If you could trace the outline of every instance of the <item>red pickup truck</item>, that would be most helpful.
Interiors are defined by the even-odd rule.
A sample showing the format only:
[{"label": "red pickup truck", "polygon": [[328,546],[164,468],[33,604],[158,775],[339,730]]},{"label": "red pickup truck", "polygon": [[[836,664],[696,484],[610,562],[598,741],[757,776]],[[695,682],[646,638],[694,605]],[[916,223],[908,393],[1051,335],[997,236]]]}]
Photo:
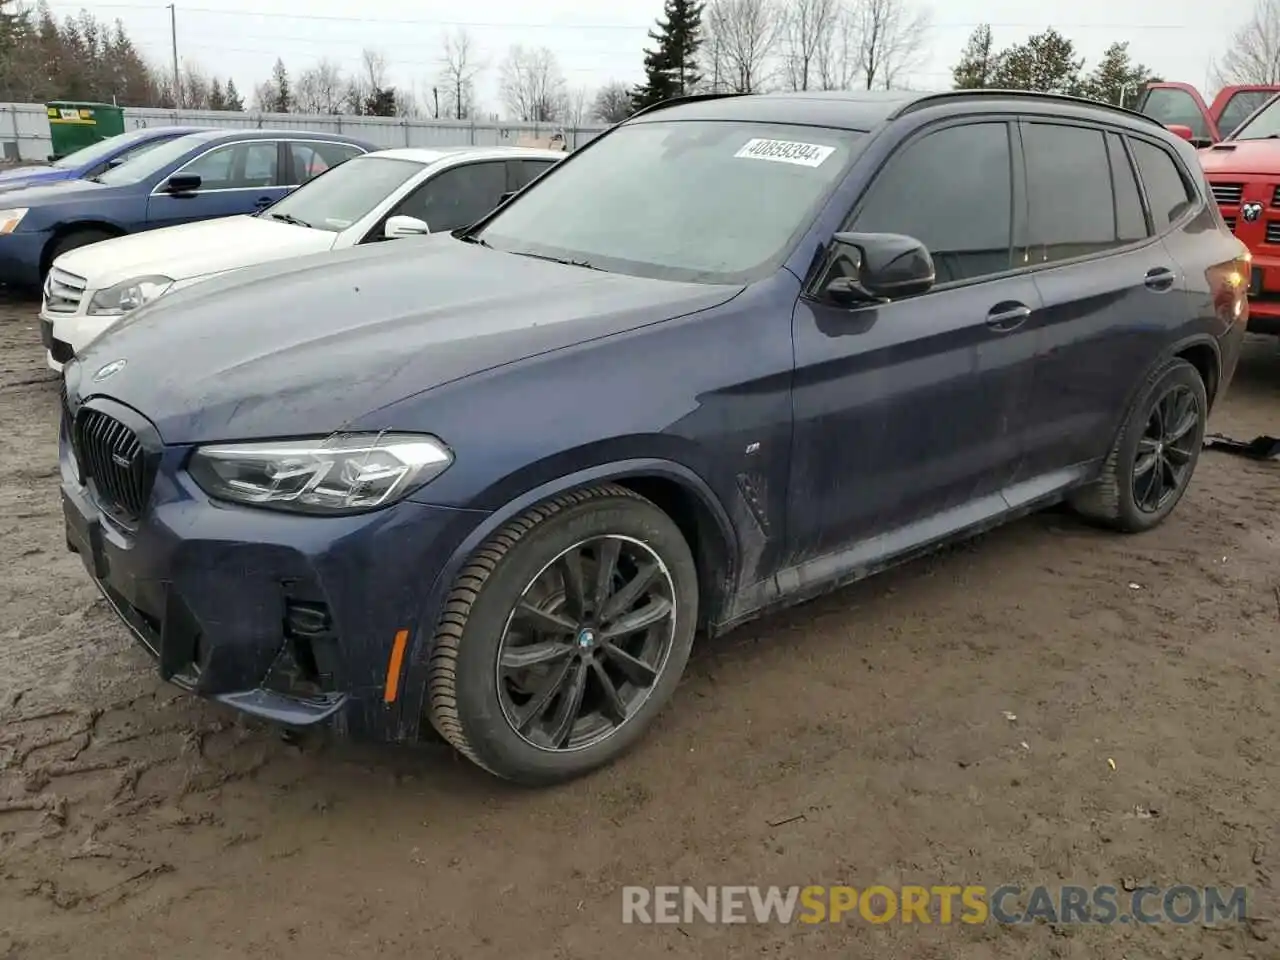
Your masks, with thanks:
[{"label": "red pickup truck", "polygon": [[1222,88],[1208,105],[1193,85],[1179,82],[1152,82],[1145,86],[1136,104],[1136,109],[1171,128],[1184,127],[1190,129],[1190,141],[1198,147],[1208,146],[1226,138],[1246,119],[1280,90],[1280,85],[1235,85]]},{"label": "red pickup truck", "polygon": [[1249,331],[1280,336],[1280,96],[1274,96],[1226,138],[1197,152],[1215,200],[1226,223],[1249,249],[1252,261],[1249,282]]}]

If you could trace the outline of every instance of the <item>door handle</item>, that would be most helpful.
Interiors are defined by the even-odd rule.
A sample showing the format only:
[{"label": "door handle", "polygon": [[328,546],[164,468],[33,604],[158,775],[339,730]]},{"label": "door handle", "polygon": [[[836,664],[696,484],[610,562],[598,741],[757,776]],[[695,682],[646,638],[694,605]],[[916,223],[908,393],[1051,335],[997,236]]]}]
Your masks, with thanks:
[{"label": "door handle", "polygon": [[1157,267],[1149,270],[1146,274],[1144,280],[1145,286],[1154,291],[1163,292],[1172,289],[1176,276],[1173,271],[1165,267]]},{"label": "door handle", "polygon": [[1013,302],[1007,302],[995,305],[987,315],[986,322],[989,327],[1000,332],[1005,332],[1013,330],[1022,325],[1031,315],[1031,309],[1024,304]]}]

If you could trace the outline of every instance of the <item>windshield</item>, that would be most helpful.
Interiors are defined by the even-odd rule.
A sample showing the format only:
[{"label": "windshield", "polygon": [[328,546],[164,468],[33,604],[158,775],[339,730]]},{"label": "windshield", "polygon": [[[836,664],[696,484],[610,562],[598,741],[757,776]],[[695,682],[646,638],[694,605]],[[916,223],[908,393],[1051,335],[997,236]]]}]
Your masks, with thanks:
[{"label": "windshield", "polygon": [[1238,140],[1266,139],[1280,136],[1280,97],[1275,97],[1259,112],[1235,132],[1231,139]]},{"label": "windshield", "polygon": [[414,161],[373,156],[356,157],[330,169],[301,186],[268,209],[261,216],[295,223],[302,226],[337,232],[345,229],[368,214],[398,188],[424,169],[424,165]]},{"label": "windshield", "polygon": [[[51,165],[58,169],[71,169],[94,165],[113,156],[120,151],[128,149],[130,145],[144,139],[148,134],[143,132],[117,135],[84,147],[65,156]],[[156,140],[157,144],[164,141]],[[141,150],[140,146],[134,150]]]},{"label": "windshield", "polygon": [[658,121],[619,127],[578,155],[559,164],[521,194],[478,233],[479,238],[498,250],[577,262],[608,271],[666,279],[719,283],[746,282],[781,264],[800,233],[840,179],[866,134],[818,127],[721,121]]},{"label": "windshield", "polygon": [[208,141],[208,137],[201,135],[187,135],[170,140],[130,158],[118,166],[105,172],[96,178],[100,183],[111,185],[136,183],[147,179]]}]

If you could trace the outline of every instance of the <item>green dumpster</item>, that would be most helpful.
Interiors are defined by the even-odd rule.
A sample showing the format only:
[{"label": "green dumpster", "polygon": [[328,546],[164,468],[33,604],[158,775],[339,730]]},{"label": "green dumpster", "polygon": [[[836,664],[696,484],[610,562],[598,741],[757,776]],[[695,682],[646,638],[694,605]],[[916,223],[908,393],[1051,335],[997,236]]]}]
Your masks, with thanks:
[{"label": "green dumpster", "polygon": [[46,104],[52,144],[51,162],[84,147],[124,132],[124,112],[122,108],[110,104],[68,101],[53,101]]}]

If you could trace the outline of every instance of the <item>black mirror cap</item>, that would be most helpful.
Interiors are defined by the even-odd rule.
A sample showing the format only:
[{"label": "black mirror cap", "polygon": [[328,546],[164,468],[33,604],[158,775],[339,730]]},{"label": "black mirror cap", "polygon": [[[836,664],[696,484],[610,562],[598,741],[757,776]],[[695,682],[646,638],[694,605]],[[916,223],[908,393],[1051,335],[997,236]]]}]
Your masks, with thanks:
[{"label": "black mirror cap", "polygon": [[173,194],[193,193],[199,190],[202,184],[202,179],[199,175],[191,174],[176,174],[168,179],[165,186],[166,191]]},{"label": "black mirror cap", "polygon": [[830,246],[825,291],[829,298],[842,305],[871,302],[883,302],[922,294],[931,289],[936,279],[935,267],[928,249],[914,237],[885,233],[839,233],[834,235]]}]

